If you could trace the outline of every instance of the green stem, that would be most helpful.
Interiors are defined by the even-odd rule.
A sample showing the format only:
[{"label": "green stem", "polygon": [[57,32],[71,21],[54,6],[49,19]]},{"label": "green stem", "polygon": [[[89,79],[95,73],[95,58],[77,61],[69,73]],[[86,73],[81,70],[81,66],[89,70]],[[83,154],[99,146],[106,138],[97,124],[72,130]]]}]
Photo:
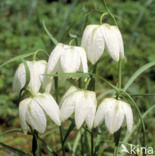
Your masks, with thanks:
[{"label": "green stem", "polygon": [[121,88],[122,76],[122,66],[121,65],[122,63],[120,58],[118,65],[118,88],[122,89]]},{"label": "green stem", "polygon": [[36,58],[39,52],[44,52],[44,55],[45,53],[48,57],[49,56],[47,52],[43,49],[39,49],[35,51],[33,57],[33,61],[36,61]]},{"label": "green stem", "polygon": [[139,117],[141,121],[142,126],[143,138],[143,146],[145,146],[145,125],[140,111],[136,103],[130,95],[126,92],[123,93],[130,99],[130,100],[138,113]]},{"label": "green stem", "polygon": [[[121,90],[122,76],[122,72],[121,59],[120,59],[118,63],[118,88]],[[118,99],[120,95],[119,91],[118,93],[117,91],[117,97],[116,98]]]},{"label": "green stem", "polygon": [[107,11],[113,19],[116,25],[118,26],[117,22],[114,15],[113,15],[107,6],[105,0],[103,0],[105,7]]},{"label": "green stem", "polygon": [[[63,139],[62,126],[59,127],[60,139],[62,148],[63,156],[65,156],[65,151]],[[56,98],[57,103],[59,103],[58,93],[59,95],[58,88],[58,77],[54,77],[55,82],[55,86]]]},{"label": "green stem", "polygon": [[91,137],[91,156],[94,156],[94,143],[93,139],[94,137],[93,130],[92,128]]},{"label": "green stem", "polygon": [[84,156],[84,148],[83,144],[84,146],[83,141],[84,135],[82,129],[80,130],[81,136],[80,140],[81,142],[81,156]]},{"label": "green stem", "polygon": [[41,156],[40,147],[38,141],[38,132],[35,130],[33,130],[33,135],[32,146],[32,150],[33,156]]},{"label": "green stem", "polygon": [[101,16],[100,19],[100,23],[102,26],[103,19],[107,14],[108,16],[108,12],[104,12]]},{"label": "green stem", "polygon": [[[87,89],[93,91],[95,91],[95,79],[92,74],[91,77],[90,82],[89,79],[86,85],[87,87],[88,85]],[[93,128],[90,135],[91,135],[91,156],[95,155],[94,154],[94,139]],[[93,69],[92,73],[95,74],[96,74],[97,67],[97,63],[96,63],[93,68]]]},{"label": "green stem", "polygon": [[62,148],[63,156],[65,156],[65,151],[63,139],[62,126],[59,127],[60,139]]},{"label": "green stem", "polygon": [[[117,156],[119,143],[121,133],[121,129],[114,134],[115,145],[114,152],[114,156]],[[118,87],[121,91],[122,76],[122,75],[121,60],[121,58],[118,63]],[[117,92],[116,100],[117,99],[119,99],[120,93],[121,92]]]}]

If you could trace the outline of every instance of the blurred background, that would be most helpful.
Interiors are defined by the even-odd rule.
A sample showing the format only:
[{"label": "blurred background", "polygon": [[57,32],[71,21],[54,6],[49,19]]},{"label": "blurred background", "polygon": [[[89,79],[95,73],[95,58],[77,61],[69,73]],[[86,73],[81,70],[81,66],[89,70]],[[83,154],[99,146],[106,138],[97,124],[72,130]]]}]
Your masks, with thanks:
[{"label": "blurred background", "polygon": [[[23,54],[35,51],[39,49],[44,49],[50,54],[54,46],[54,45],[45,31],[42,24],[44,21],[48,29],[58,41],[68,44],[72,37],[76,36],[78,39],[78,46],[80,43],[82,33],[86,25],[91,24],[99,24],[101,14],[106,11],[106,9],[103,0],[24,0],[0,0],[0,64],[1,64],[14,57]],[[114,14],[123,36],[124,41],[126,61],[123,64],[123,83],[124,85],[134,72],[140,67],[145,64],[155,60],[155,0],[106,0],[107,8]],[[12,84],[13,76],[17,67],[20,62],[17,61],[0,68],[0,132],[16,128],[20,128],[20,124],[18,114],[18,96],[12,91]],[[152,67],[140,76],[128,90],[132,94],[144,94],[155,93],[155,69]],[[117,83],[117,65],[109,56],[105,51],[98,66],[98,73],[105,78],[115,84]],[[21,133],[12,133],[4,136],[0,136],[0,142],[25,150],[26,153],[31,153],[31,136],[26,136]],[[151,111],[145,120],[147,133],[146,138],[146,142],[155,149],[155,113]],[[138,106],[143,113],[155,104],[155,94],[152,96],[134,96]],[[57,136],[57,128],[53,125],[49,124],[48,129],[50,133],[47,133],[41,136],[50,144],[54,146],[53,147],[57,145],[59,141],[59,136]],[[110,88],[105,85],[100,85],[101,82],[97,82],[97,94],[99,95]],[[141,138],[141,134],[136,131],[131,138],[132,142],[140,142]],[[0,156],[11,155],[10,151],[0,146]],[[102,22],[114,24],[113,20],[110,16],[106,16]],[[38,59],[47,59],[47,55],[38,55]],[[63,96],[66,87],[63,83],[61,93]],[[108,137],[105,139],[111,139],[112,137],[106,131],[105,133]],[[110,153],[112,148],[103,149]],[[74,138],[74,134],[71,135],[70,142]],[[46,149],[42,149],[44,154],[46,155]],[[135,124],[139,119],[135,117]]]}]

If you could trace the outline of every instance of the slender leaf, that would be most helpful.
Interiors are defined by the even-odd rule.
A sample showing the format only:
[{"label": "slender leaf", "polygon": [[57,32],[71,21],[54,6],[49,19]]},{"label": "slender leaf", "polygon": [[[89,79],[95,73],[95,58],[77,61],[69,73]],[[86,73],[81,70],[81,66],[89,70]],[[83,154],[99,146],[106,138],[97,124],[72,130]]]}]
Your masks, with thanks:
[{"label": "slender leaf", "polygon": [[120,91],[119,88],[115,87],[114,85],[104,78],[96,74],[92,74],[91,72],[91,76],[92,75],[98,79],[99,79],[103,81],[108,85],[114,89],[118,92]]},{"label": "slender leaf", "polygon": [[[123,144],[127,144],[127,143],[129,139],[132,135],[135,131],[136,133],[136,130],[139,126],[141,122],[140,119],[139,120],[136,125],[132,128],[131,132],[127,132],[125,137],[122,142]],[[155,110],[155,105],[154,105],[148,109],[142,116],[143,119],[146,118],[147,115],[152,111],[153,111],[154,108]],[[124,156],[125,154],[126,153],[121,153],[121,155],[119,156]]]},{"label": "slender leaf", "polygon": [[46,26],[44,21],[42,22],[43,26],[43,27],[45,31],[54,44],[57,45],[58,43],[58,42],[54,37],[49,31]]},{"label": "slender leaf", "polygon": [[81,135],[80,131],[78,131],[78,135],[77,133],[73,146],[73,151],[72,156],[73,156],[77,155],[75,153],[77,148],[80,141]]},{"label": "slender leaf", "polygon": [[51,146],[47,144],[44,140],[45,139],[43,139],[38,136],[38,139],[45,145],[49,152],[51,152],[54,156],[58,156],[56,152],[50,147]]},{"label": "slender leaf", "polygon": [[125,91],[130,87],[137,77],[148,69],[152,67],[153,66],[155,66],[155,61],[148,63],[138,69],[132,76],[128,81],[125,86],[123,90]]},{"label": "slender leaf", "polygon": [[18,149],[5,144],[0,142],[0,146],[2,146],[7,149],[21,156],[30,156],[30,155],[21,150]]},{"label": "slender leaf", "polygon": [[74,121],[73,120],[69,127],[63,139],[63,145],[67,139],[67,138],[72,130],[74,129],[75,125]]},{"label": "slender leaf", "polygon": [[24,87],[20,90],[19,97],[19,102],[22,96],[23,91],[26,89],[30,81],[30,73],[29,68],[25,60],[23,58],[22,61],[24,65],[26,73],[26,81]]},{"label": "slender leaf", "polygon": [[0,65],[0,69],[1,68],[9,64],[14,62],[28,57],[33,55],[35,53],[33,52],[31,53],[25,54],[14,57],[10,59],[4,63]]},{"label": "slender leaf", "polygon": [[10,133],[19,132],[23,132],[22,129],[12,129],[1,133],[0,136],[2,136]]},{"label": "slender leaf", "polygon": [[88,73],[59,73],[57,74],[45,74],[45,76],[59,77],[88,77],[91,75]]},{"label": "slender leaf", "polygon": [[58,39],[60,42],[65,33],[68,26],[69,21],[70,17],[71,14],[74,9],[80,0],[74,0],[69,9],[67,13],[66,14],[65,18],[64,23],[63,23],[58,35]]},{"label": "slender leaf", "polygon": [[136,103],[132,97],[126,92],[123,93],[129,98],[136,110],[138,114],[141,121],[143,134],[143,140],[145,146],[145,125],[140,111]]}]

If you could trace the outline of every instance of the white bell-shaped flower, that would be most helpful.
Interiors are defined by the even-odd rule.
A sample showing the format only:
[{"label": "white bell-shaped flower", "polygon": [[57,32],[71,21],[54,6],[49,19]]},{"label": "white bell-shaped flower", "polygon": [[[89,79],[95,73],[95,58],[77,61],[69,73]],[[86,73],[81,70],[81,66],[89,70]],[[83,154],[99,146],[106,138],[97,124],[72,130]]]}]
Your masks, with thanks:
[{"label": "white bell-shaped flower", "polygon": [[29,129],[29,125],[34,129],[41,133],[42,133],[45,131],[46,127],[46,119],[45,112],[59,127],[60,123],[60,111],[58,106],[56,102],[53,97],[49,94],[45,93],[44,94],[38,93],[35,97],[31,98],[27,98],[21,101],[19,105],[19,114],[22,128],[25,134],[26,133],[27,133]]},{"label": "white bell-shaped flower", "polygon": [[[54,49],[51,53],[50,57],[49,58],[46,72],[47,74],[62,73],[73,73],[78,71],[86,73],[88,72],[88,68],[87,61],[86,53],[83,47],[73,46],[71,46],[59,43]],[[51,88],[52,84],[52,78],[46,76],[44,80],[44,87],[47,93],[48,92],[49,92]]]},{"label": "white bell-shaped flower", "polygon": [[130,131],[132,129],[133,123],[133,115],[132,110],[129,104],[120,100],[117,100],[113,98],[107,98],[102,101],[97,110],[95,119],[94,124],[95,128],[97,126],[105,119],[105,123],[108,129],[112,134],[118,130],[119,130],[124,120],[125,117],[128,131]]},{"label": "white bell-shaped flower", "polygon": [[65,73],[73,73],[79,71],[87,73],[88,72],[88,68],[86,55],[85,50],[81,47],[75,46],[71,46],[59,43],[54,49],[51,53],[51,54],[48,61],[47,72],[48,73],[64,72]]},{"label": "white bell-shaped flower", "polygon": [[77,128],[79,129],[83,123],[85,121],[89,129],[91,129],[92,128],[95,116],[97,100],[96,102],[96,96],[95,92],[92,91],[82,90],[72,86],[65,94],[63,98],[62,99],[61,103],[60,116],[61,121],[65,121],[66,120],[74,113],[75,113],[75,123]]},{"label": "white bell-shaped flower", "polygon": [[[45,74],[46,66],[47,66],[47,62],[43,60],[39,61],[26,61],[27,64],[30,72],[30,81],[28,85],[28,88],[34,93],[35,93],[39,92],[43,78],[43,74]],[[14,74],[13,85],[13,90],[19,93],[20,91],[24,86],[26,82],[26,72],[25,68],[24,63],[21,63],[17,69],[15,75]]]},{"label": "white bell-shaped flower", "polygon": [[89,61],[93,64],[95,64],[103,54],[105,47],[111,56],[115,61],[119,61],[120,58],[124,58],[124,48],[122,36],[117,26],[115,26],[107,24],[103,24],[101,25],[88,25],[85,29],[82,38],[81,46],[85,48],[87,55]]}]

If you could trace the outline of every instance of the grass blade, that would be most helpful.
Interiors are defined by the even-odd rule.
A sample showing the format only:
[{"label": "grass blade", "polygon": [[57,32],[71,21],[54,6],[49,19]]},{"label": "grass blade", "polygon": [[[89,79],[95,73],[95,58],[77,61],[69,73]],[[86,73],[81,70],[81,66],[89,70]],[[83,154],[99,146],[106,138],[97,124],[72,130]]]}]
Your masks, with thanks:
[{"label": "grass blade", "polygon": [[35,52],[30,52],[32,53],[25,54],[18,56],[14,57],[11,59],[10,59],[4,63],[0,65],[0,69],[1,68],[9,64],[14,62],[25,58],[33,55],[34,53]]},{"label": "grass blade", "polygon": [[45,74],[45,76],[59,77],[88,77],[91,75],[88,73],[59,73],[57,74]]},{"label": "grass blade", "polygon": [[2,136],[10,133],[19,132],[23,132],[22,129],[12,129],[1,133],[0,136]]},{"label": "grass blade", "polygon": [[45,31],[53,43],[56,45],[58,44],[58,42],[54,37],[49,31],[46,26],[44,21],[42,22],[43,26],[43,27]]},{"label": "grass blade", "polygon": [[155,65],[155,61],[148,63],[138,69],[132,76],[128,81],[125,86],[123,90],[125,91],[130,87],[137,77],[148,69]]},{"label": "grass blade", "polygon": [[20,155],[21,156],[30,156],[30,155],[24,152],[23,151],[10,146],[2,143],[0,141],[0,145],[4,147],[5,148],[6,148],[11,151],[15,153]]}]

